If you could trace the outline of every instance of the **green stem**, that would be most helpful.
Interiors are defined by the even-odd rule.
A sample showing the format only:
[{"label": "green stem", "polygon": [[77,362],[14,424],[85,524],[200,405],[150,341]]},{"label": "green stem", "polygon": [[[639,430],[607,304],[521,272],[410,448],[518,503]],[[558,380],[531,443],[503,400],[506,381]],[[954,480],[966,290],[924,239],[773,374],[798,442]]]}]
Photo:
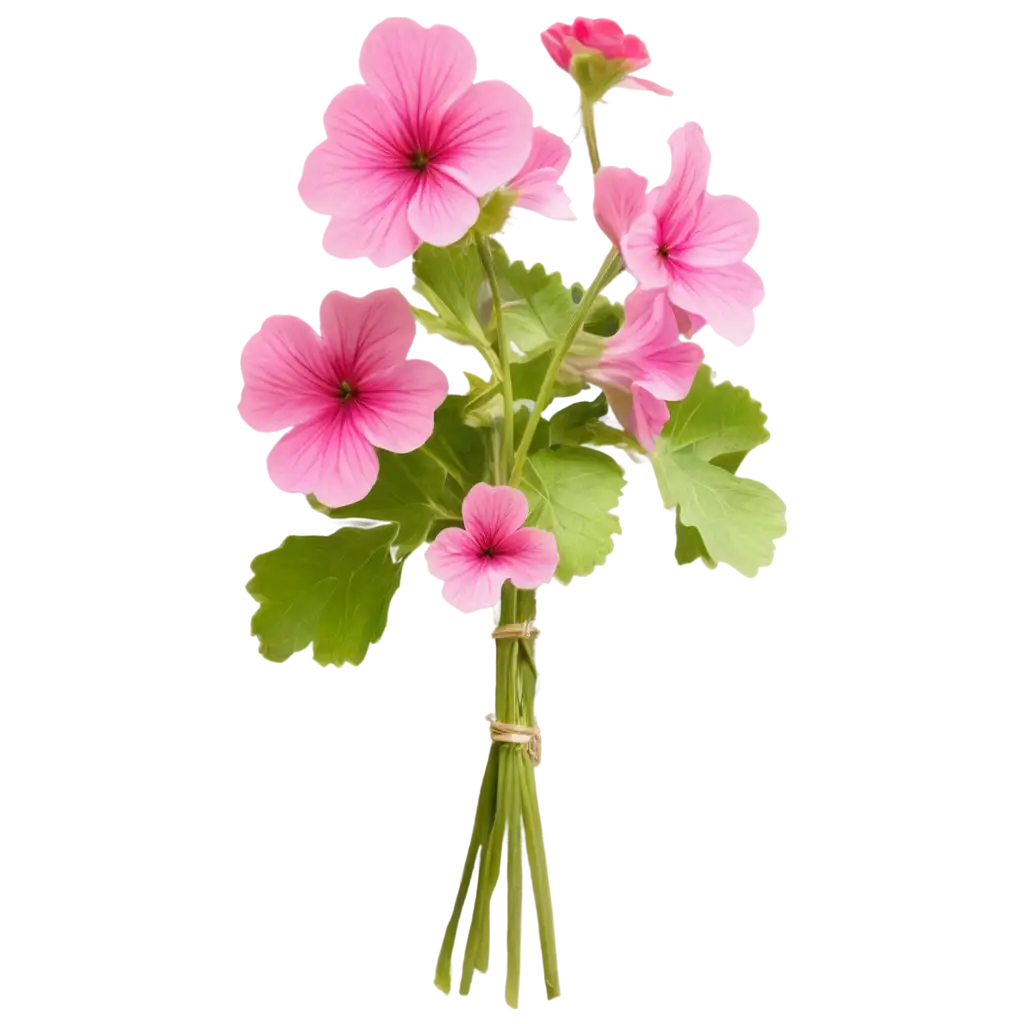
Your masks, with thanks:
[{"label": "green stem", "polygon": [[502,304],[499,284],[489,239],[477,232],[474,236],[475,244],[488,281],[492,297],[492,306],[499,353],[504,417],[502,439],[502,476],[498,483],[507,480],[513,460],[514,440],[514,400],[510,366],[511,362],[510,344],[504,328]]},{"label": "green stem", "polygon": [[522,874],[522,840],[521,825],[522,811],[521,784],[522,770],[519,762],[524,760],[520,747],[510,745],[509,753],[511,770],[507,773],[508,794],[507,798],[508,818],[508,867],[507,964],[505,995],[507,1005],[513,1008],[518,1006],[520,975],[523,879]]},{"label": "green stem", "polygon": [[584,96],[581,96],[581,117],[593,174],[597,174],[601,166],[597,144],[593,102]]},{"label": "green stem", "polygon": [[584,295],[565,334],[552,354],[535,403],[516,452],[509,483],[514,487],[518,486],[533,437],[543,412],[551,398],[558,372],[576,337],[583,325],[594,303],[603,289],[623,269],[618,249],[613,246],[595,278]]}]

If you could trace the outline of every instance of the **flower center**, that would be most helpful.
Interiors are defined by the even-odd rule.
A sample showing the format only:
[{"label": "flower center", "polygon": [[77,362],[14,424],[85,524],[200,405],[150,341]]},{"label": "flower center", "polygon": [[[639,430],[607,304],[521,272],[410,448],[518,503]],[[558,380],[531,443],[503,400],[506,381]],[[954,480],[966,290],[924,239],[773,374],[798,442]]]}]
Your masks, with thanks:
[{"label": "flower center", "polygon": [[662,242],[658,247],[657,251],[662,258],[667,258],[670,254],[670,248],[667,243]]},{"label": "flower center", "polygon": [[481,553],[484,557],[490,558],[494,558],[496,553],[494,548],[492,546],[488,546],[483,549]]},{"label": "flower center", "polygon": [[339,398],[342,403],[346,402],[356,395],[356,390],[347,380],[343,380],[340,384],[337,392]]},{"label": "flower center", "polygon": [[423,171],[428,165],[430,161],[430,155],[422,149],[418,149],[409,155],[409,167],[418,172]]}]

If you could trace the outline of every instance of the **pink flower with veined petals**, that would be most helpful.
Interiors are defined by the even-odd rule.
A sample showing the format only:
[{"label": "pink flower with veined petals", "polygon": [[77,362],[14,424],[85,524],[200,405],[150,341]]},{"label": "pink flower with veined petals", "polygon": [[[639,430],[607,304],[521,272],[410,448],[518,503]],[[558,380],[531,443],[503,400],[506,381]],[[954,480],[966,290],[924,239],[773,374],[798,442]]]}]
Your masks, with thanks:
[{"label": "pink flower with veined petals", "polygon": [[603,389],[617,418],[645,449],[650,451],[670,415],[666,401],[679,401],[687,395],[705,355],[698,344],[678,341],[680,330],[676,315],[664,292],[646,292],[636,288],[625,300],[625,325],[609,340],[596,366],[583,370],[582,377]]},{"label": "pink flower with veined petals", "polygon": [[671,302],[692,317],[703,318],[717,334],[739,345],[747,341],[754,330],[754,309],[764,298],[764,289],[759,275],[743,260],[757,239],[758,216],[751,206],[735,196],[714,196],[705,191],[711,157],[700,126],[692,121],[671,135],[672,169],[666,184],[645,193],[647,180],[624,168],[602,168],[595,178],[594,212],[600,226],[620,249],[627,266],[644,290],[666,290]]},{"label": "pink flower with veined petals", "polygon": [[321,335],[295,316],[270,316],[244,347],[241,360],[244,383],[239,410],[248,425],[267,432],[293,427],[276,444],[267,458],[272,481],[285,492],[313,493],[326,506],[340,507],[362,499],[370,491],[378,475],[377,448],[404,454],[422,445],[432,433],[434,412],[446,396],[448,382],[443,372],[427,361],[406,359],[415,334],[415,322],[408,304],[397,289],[385,289],[358,299],[335,291],[324,297],[320,312]]},{"label": "pink flower with veined petals", "polygon": [[593,50],[609,60],[628,60],[631,69],[640,70],[647,58],[647,48],[638,36],[631,36],[624,32],[622,26],[609,17],[590,17],[581,10],[568,22],[552,22],[538,30],[537,38],[542,50],[555,71],[567,72],[574,55],[582,51]]},{"label": "pink flower with veined petals", "polygon": [[368,256],[377,266],[389,266],[409,256],[423,240],[441,247],[455,242],[467,232],[479,216],[479,198],[511,179],[527,159],[532,139],[532,111],[526,100],[508,84],[497,81],[474,82],[476,57],[466,37],[448,26],[423,27],[408,18],[391,18],[374,27],[362,45],[359,64],[365,84],[349,86],[333,99],[324,117],[327,139],[308,156],[298,190],[304,202],[314,211],[332,216],[324,237],[324,249],[341,258]]},{"label": "pink flower with veined petals", "polygon": [[554,219],[575,220],[575,216],[570,207],[570,200],[558,180],[568,164],[571,154],[569,146],[558,136],[540,127],[534,127],[532,146],[526,162],[505,188],[517,193],[515,205],[534,211]]},{"label": "pink flower with veined petals", "polygon": [[508,579],[518,588],[533,589],[552,580],[559,558],[555,538],[550,532],[523,526],[528,514],[528,503],[524,494],[515,488],[476,483],[465,497],[462,508],[465,529],[449,528],[441,531],[426,551],[427,567],[431,574],[445,581],[441,595],[459,610],[469,612],[493,606],[499,600],[502,584]]}]

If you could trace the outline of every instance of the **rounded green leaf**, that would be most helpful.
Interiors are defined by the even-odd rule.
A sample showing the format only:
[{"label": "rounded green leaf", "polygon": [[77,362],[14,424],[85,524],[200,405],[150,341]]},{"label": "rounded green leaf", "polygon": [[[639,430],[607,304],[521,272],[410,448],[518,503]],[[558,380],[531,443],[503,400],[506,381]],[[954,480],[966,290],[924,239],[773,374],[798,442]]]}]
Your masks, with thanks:
[{"label": "rounded green leaf", "polygon": [[279,548],[257,556],[252,563],[253,576],[246,589],[261,605],[252,618],[252,634],[260,639],[260,653],[269,660],[279,662],[312,643],[314,659],[321,665],[361,664],[370,644],[377,642],[385,630],[390,602],[401,581],[402,561],[395,561],[390,551],[398,533],[397,526],[387,525],[371,529],[344,528],[329,536],[288,537]]},{"label": "rounded green leaf", "polygon": [[529,524],[554,533],[559,553],[559,563],[555,575],[561,582],[568,583],[572,577],[589,575],[613,550],[612,536],[621,532],[619,521],[610,511],[617,506],[625,481],[622,469],[612,458],[596,449],[566,446],[535,452],[526,462],[521,486],[530,504]]}]

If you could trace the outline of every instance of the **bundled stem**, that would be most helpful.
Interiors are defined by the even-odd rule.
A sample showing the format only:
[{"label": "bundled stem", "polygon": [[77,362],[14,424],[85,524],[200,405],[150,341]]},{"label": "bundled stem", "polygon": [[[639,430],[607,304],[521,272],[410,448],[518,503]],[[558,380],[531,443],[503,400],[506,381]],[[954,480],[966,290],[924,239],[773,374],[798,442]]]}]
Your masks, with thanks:
[{"label": "bundled stem", "polygon": [[[493,743],[480,791],[475,822],[454,909],[443,940],[435,975],[435,984],[445,992],[450,992],[452,956],[456,932],[479,852],[477,887],[460,980],[459,993],[468,994],[475,971],[485,972],[489,964],[490,930],[490,901],[498,881],[502,848],[507,833],[508,865],[507,967],[505,997],[509,1007],[518,1006],[522,920],[523,866],[522,846],[525,842],[537,912],[547,995],[551,999],[559,994],[553,915],[533,766],[522,743]],[[517,637],[497,640],[495,712],[502,722],[533,727],[536,678],[532,639]],[[509,624],[531,620],[536,610],[535,593],[504,585],[502,596],[500,623]]]}]

